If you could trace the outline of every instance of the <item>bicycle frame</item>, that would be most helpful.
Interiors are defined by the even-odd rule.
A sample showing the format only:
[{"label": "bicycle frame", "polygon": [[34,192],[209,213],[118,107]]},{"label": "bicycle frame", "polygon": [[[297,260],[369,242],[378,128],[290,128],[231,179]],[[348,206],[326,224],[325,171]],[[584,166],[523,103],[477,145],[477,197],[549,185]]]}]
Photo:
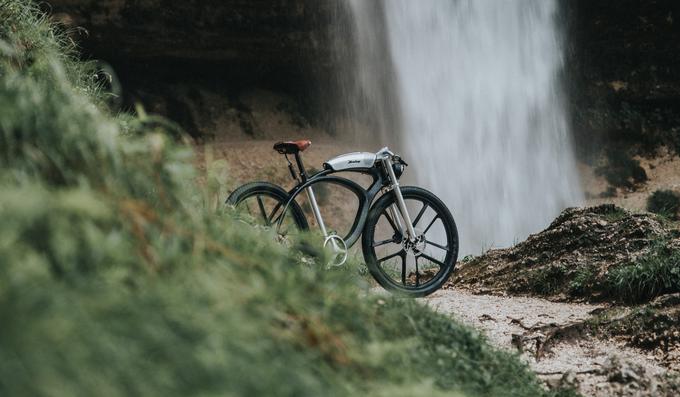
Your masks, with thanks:
[{"label": "bicycle frame", "polygon": [[[360,238],[372,204],[382,191],[386,189],[394,192],[398,208],[390,208],[391,216],[396,222],[402,233],[406,234],[409,239],[415,239],[416,235],[399,187],[398,179],[393,170],[391,156],[384,155],[380,160],[383,164],[383,168],[388,171],[386,176],[377,167],[363,168],[357,168],[338,171],[326,169],[309,178],[299,154],[295,153],[295,157],[301,182],[289,191],[290,198],[285,204],[282,214],[286,213],[290,205],[302,192],[306,192],[314,215],[324,237],[329,238],[314,192],[313,185],[321,183],[330,183],[344,187],[355,194],[359,202],[359,209],[348,234],[342,238],[347,248],[353,246]],[[340,172],[348,172],[372,176],[371,186],[366,189],[349,179],[332,175]],[[289,168],[293,177],[297,180],[297,176],[292,165],[289,160]],[[404,230],[401,219],[406,222],[406,230]],[[395,215],[398,210],[402,218]],[[283,215],[279,221],[279,227],[283,220]]]},{"label": "bicycle frame", "polygon": [[[252,182],[240,186],[229,195],[225,203],[235,210],[237,219],[249,224],[254,223],[269,230],[267,238],[272,237],[289,246],[299,244],[302,236],[314,223],[311,218],[312,214],[323,236],[323,251],[317,255],[309,251],[308,258],[315,264],[325,264],[327,268],[343,265],[357,253],[357,249],[350,250],[359,240],[365,264],[377,283],[386,289],[415,297],[425,296],[441,288],[453,272],[457,260],[459,239],[456,225],[452,215],[444,203],[431,192],[416,186],[401,187],[399,181],[407,165],[400,156],[385,148],[377,152],[353,152],[336,156],[323,162],[323,170],[311,176],[305,170],[301,155],[312,143],[308,140],[277,142],[274,146],[275,151],[285,156],[295,186],[286,192],[281,186],[266,182]],[[332,218],[342,213],[352,216],[351,226],[347,226],[347,216],[342,216],[327,229],[315,193],[322,194],[322,209],[331,211],[323,213]],[[337,194],[348,189],[357,199],[358,207],[346,208],[350,197]],[[298,199],[303,193],[307,195],[307,204]],[[436,223],[437,228],[431,234],[427,234]],[[322,237],[315,231],[313,240]],[[364,177],[357,182],[356,174]],[[413,212],[414,218],[410,218],[409,209]],[[337,229],[341,229],[344,235],[339,235]],[[326,184],[333,185],[334,189],[329,189]],[[262,198],[267,199],[266,208]],[[253,204],[260,208],[253,210]]]}]

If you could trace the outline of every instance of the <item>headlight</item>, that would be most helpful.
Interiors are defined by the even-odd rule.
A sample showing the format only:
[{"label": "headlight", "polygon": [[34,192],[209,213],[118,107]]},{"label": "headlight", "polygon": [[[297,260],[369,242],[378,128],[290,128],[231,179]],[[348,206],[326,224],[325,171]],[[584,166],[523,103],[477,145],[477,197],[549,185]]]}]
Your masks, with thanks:
[{"label": "headlight", "polygon": [[402,163],[396,163],[392,165],[394,173],[398,180],[400,178],[404,171],[406,166]]}]

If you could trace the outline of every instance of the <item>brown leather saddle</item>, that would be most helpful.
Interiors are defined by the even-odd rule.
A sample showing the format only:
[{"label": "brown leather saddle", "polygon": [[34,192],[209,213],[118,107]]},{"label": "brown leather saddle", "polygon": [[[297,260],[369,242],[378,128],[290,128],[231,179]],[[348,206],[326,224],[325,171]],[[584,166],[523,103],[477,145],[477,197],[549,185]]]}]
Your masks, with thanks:
[{"label": "brown leather saddle", "polygon": [[274,145],[274,150],[281,154],[296,154],[305,150],[313,143],[309,140],[299,140],[297,141],[293,141],[279,142]]}]

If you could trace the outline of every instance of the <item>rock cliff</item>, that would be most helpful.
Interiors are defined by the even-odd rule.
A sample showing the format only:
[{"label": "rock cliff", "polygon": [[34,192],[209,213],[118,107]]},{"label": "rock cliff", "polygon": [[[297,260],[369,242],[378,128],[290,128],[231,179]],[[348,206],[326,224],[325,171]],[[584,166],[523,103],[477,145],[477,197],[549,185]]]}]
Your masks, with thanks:
[{"label": "rock cliff", "polygon": [[[167,87],[177,82],[210,89],[234,97],[243,89],[264,88],[294,96],[308,116],[332,105],[324,95],[334,78],[333,67],[338,64],[338,54],[351,59],[351,50],[336,51],[338,45],[347,45],[351,40],[339,40],[333,35],[347,26],[344,1],[338,0],[48,0],[52,13],[71,27],[82,27],[88,32],[77,36],[89,56],[109,62],[118,72],[128,95],[138,99],[140,91],[167,97]],[[569,85],[576,145],[582,158],[597,158],[602,148],[616,147],[628,155],[652,152],[661,145],[680,148],[680,18],[680,3],[674,0],[564,0],[562,16],[565,22],[568,45],[566,79]]]}]

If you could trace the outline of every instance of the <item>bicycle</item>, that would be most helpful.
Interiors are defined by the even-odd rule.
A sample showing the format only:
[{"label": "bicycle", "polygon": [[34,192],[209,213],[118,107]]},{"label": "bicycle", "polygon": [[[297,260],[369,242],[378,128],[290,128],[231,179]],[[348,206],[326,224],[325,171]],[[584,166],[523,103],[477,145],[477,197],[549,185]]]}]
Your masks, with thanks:
[{"label": "bicycle", "polygon": [[[324,247],[331,248],[333,265],[343,265],[347,259],[348,251],[361,237],[363,256],[370,273],[381,286],[387,290],[415,297],[426,296],[436,291],[447,281],[454,270],[457,259],[459,242],[456,224],[446,205],[432,193],[419,187],[401,187],[399,181],[408,164],[386,147],[376,153],[360,152],[341,155],[325,162],[322,171],[310,176],[305,168],[300,154],[312,145],[310,140],[278,142],[273,149],[285,156],[291,176],[297,184],[289,191],[269,182],[255,182],[246,184],[233,191],[225,203],[249,213],[251,221],[255,220],[267,227],[275,227],[280,236],[309,230],[309,223],[297,199],[304,191],[316,222],[324,239]],[[343,237],[328,231],[321,214],[313,186],[328,182],[348,190],[358,197],[359,207],[349,232]],[[333,175],[342,172],[358,173],[370,176],[373,180],[367,189],[349,179]],[[289,154],[294,156],[297,170],[289,158]]]}]

